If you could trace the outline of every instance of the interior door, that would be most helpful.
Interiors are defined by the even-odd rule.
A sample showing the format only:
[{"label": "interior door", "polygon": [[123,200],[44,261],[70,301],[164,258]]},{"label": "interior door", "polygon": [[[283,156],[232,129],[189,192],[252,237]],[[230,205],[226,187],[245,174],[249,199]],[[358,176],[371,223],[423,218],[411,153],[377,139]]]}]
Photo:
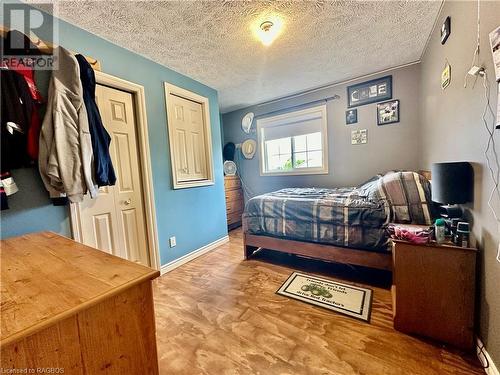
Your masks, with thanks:
[{"label": "interior door", "polygon": [[173,112],[173,124],[168,125],[173,127],[175,139],[174,144],[174,161],[179,181],[190,181],[208,179],[208,174],[205,144],[205,127],[203,121],[203,108],[201,104],[175,95],[170,95],[169,100],[170,108]]},{"label": "interior door", "polygon": [[82,239],[84,243],[120,257],[146,265],[150,265],[147,240],[141,175],[136,132],[136,126],[132,94],[97,84],[96,91],[96,99],[104,125],[111,137],[110,154],[117,178],[115,186],[100,188],[98,199],[92,199],[87,195],[80,204]]}]

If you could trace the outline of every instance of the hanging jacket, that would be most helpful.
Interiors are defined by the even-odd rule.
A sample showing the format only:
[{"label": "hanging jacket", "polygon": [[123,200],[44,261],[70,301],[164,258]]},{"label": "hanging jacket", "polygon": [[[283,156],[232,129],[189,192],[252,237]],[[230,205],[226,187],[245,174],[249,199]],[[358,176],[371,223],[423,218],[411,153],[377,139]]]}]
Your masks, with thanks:
[{"label": "hanging jacket", "polygon": [[30,124],[31,115],[34,103],[30,94],[29,89],[27,84],[21,75],[9,69],[0,69],[1,95],[1,108],[0,112],[1,116],[0,124],[1,152],[1,173],[17,168],[29,166],[29,159],[26,150],[26,137]]},{"label": "hanging jacket", "polygon": [[83,98],[87,112],[92,143],[92,147],[94,158],[94,176],[95,182],[99,187],[104,186],[111,186],[115,184],[116,178],[109,152],[109,148],[111,139],[102,122],[101,116],[95,100],[95,90],[96,84],[94,71],[83,55],[79,54],[76,56],[80,69],[80,77],[83,88]]},{"label": "hanging jacket", "polygon": [[92,146],[86,109],[83,100],[83,91],[79,76],[79,68],[76,58],[68,51],[62,47],[58,47],[58,69],[53,71],[49,86],[47,109],[41,128],[39,150],[39,170],[45,186],[52,198],[66,194],[70,202],[80,202],[88,191],[93,199],[97,195],[97,190],[92,177]]},{"label": "hanging jacket", "polygon": [[[31,114],[28,114],[30,119],[29,126],[26,133],[27,142],[26,149],[27,153],[31,160],[36,160],[38,157],[38,149],[39,135],[41,124],[41,120],[39,112],[40,106],[43,102],[43,98],[35,83],[34,76],[34,71],[32,67],[19,59],[14,58],[4,59],[3,63],[9,67],[9,69],[18,73],[23,77],[26,82],[33,100],[33,104]],[[7,34],[3,42],[4,49],[7,54],[22,55],[36,54],[38,50],[28,37],[16,30],[10,30]],[[12,40],[17,40],[17,45],[29,46],[29,49],[20,51],[12,51],[11,44]]]}]

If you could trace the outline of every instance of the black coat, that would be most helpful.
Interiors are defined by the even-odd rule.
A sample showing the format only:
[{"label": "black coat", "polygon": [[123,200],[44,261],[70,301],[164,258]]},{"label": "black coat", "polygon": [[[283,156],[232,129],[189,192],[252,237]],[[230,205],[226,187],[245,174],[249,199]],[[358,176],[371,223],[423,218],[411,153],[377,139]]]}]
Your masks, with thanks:
[{"label": "black coat", "polygon": [[30,126],[31,114],[35,103],[32,97],[27,84],[23,76],[13,71],[6,69],[0,69],[1,93],[1,127],[0,131],[1,143],[1,173],[12,169],[29,166],[29,158],[26,151],[27,133]]}]

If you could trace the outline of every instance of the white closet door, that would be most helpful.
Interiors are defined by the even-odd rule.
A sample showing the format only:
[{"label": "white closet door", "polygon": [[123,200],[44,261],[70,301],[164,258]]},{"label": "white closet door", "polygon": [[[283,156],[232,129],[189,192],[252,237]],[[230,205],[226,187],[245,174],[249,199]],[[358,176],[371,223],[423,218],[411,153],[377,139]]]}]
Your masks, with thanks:
[{"label": "white closet door", "polygon": [[149,261],[144,210],[139,158],[136,131],[136,126],[132,94],[104,86],[96,85],[96,98],[104,125],[111,137],[110,153],[117,178],[115,186],[101,188],[99,198],[92,200],[87,195],[81,204],[82,242],[126,259],[149,266]]},{"label": "white closet door", "polygon": [[173,127],[174,142],[173,143],[175,159],[174,161],[179,181],[191,181],[208,179],[208,175],[205,145],[206,145],[205,138],[206,140],[205,127],[203,121],[203,108],[201,104],[172,94],[169,98],[170,103],[169,105],[173,115],[173,123],[168,125]]}]

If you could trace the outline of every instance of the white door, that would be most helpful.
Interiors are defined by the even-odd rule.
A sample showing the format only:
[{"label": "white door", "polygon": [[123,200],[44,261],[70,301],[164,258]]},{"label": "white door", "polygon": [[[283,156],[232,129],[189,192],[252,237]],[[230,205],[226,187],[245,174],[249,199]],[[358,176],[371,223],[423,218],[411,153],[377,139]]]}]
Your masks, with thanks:
[{"label": "white door", "polygon": [[173,143],[174,151],[174,160],[178,181],[190,181],[203,180],[208,178],[208,170],[205,146],[205,141],[206,135],[203,120],[203,106],[199,103],[174,95],[170,95],[169,100],[169,105],[173,115],[173,123],[168,125],[173,127],[173,133],[175,138]]},{"label": "white door", "polygon": [[98,199],[92,199],[87,195],[80,204],[82,242],[86,244],[123,258],[149,266],[150,264],[147,241],[142,186],[134,110],[132,94],[97,84],[96,91],[96,99],[102,118],[103,123],[111,137],[110,153],[117,179],[115,186],[100,188]]}]

